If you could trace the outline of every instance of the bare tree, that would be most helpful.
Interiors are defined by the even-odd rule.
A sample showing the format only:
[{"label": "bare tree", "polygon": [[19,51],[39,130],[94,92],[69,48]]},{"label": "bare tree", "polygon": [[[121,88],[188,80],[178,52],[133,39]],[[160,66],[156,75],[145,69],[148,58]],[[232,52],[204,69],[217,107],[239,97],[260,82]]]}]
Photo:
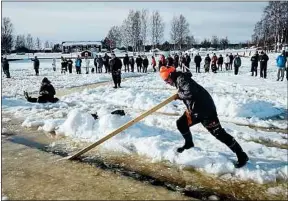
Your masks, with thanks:
[{"label": "bare tree", "polygon": [[6,53],[11,51],[13,46],[13,25],[10,19],[11,18],[5,17],[2,19],[1,34],[1,44],[2,48],[5,52]]},{"label": "bare tree", "polygon": [[188,48],[191,48],[195,43],[196,45],[196,42],[193,35],[189,36],[188,35],[185,39],[185,43],[186,43]]},{"label": "bare tree", "polygon": [[45,48],[49,48],[51,46],[49,46],[50,44],[48,43],[50,42],[46,40],[45,43]]},{"label": "bare tree", "polygon": [[211,40],[211,44],[212,44],[214,48],[218,48],[219,44],[219,40],[217,36],[213,35],[215,36],[212,36]]},{"label": "bare tree", "polygon": [[111,48],[114,48],[118,46],[119,48],[121,45],[121,31],[120,27],[116,26],[112,26],[109,31],[107,35],[107,37],[111,42]]},{"label": "bare tree", "polygon": [[176,16],[175,15],[172,19],[171,24],[171,28],[170,35],[171,41],[174,45],[174,50],[176,49],[175,47],[178,42],[178,20]]},{"label": "bare tree", "polygon": [[163,20],[158,11],[153,11],[151,18],[151,43],[152,41],[153,48],[162,41],[164,33],[165,24],[164,24]]},{"label": "bare tree", "polygon": [[145,51],[145,47],[147,40],[148,30],[147,32],[148,28],[148,23],[149,13],[147,9],[143,9],[141,12],[141,38],[143,45],[143,51]]},{"label": "bare tree", "polygon": [[138,51],[141,49],[139,48],[142,44],[141,37],[141,16],[140,11],[136,11],[133,16],[132,21],[132,29],[133,43],[134,43],[133,45],[136,49]]},{"label": "bare tree", "polygon": [[36,40],[35,44],[37,49],[37,50],[41,50],[42,47],[40,39],[37,37]]},{"label": "bare tree", "polygon": [[181,49],[183,44],[185,44],[185,39],[188,35],[190,31],[189,28],[189,24],[186,19],[181,13],[178,20],[178,44],[180,49]]},{"label": "bare tree", "polygon": [[32,34],[28,34],[26,38],[26,44],[28,49],[31,50],[34,48],[34,44],[33,39],[31,35]]}]

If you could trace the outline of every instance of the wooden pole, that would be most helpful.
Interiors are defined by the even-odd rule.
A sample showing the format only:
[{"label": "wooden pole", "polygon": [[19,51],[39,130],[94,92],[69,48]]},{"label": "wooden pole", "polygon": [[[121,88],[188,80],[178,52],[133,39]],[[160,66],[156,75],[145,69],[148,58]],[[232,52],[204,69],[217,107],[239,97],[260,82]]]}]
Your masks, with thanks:
[{"label": "wooden pole", "polygon": [[72,160],[87,152],[97,146],[109,139],[136,123],[143,119],[149,115],[153,113],[162,107],[173,101],[177,96],[177,94],[174,94],[174,95],[168,98],[159,104],[155,106],[149,110],[145,112],[139,116],[128,122],[122,126],[112,132],[106,136],[102,138],[96,142],[90,145],[76,153],[70,156],[66,157],[68,160]]}]

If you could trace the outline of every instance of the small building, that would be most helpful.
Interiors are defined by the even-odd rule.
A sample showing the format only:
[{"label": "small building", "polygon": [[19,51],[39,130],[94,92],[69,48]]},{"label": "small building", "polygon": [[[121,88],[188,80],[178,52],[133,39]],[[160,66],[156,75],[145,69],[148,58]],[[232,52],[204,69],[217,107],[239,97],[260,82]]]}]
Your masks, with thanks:
[{"label": "small building", "polygon": [[62,53],[82,52],[86,50],[92,52],[101,52],[102,45],[101,41],[65,41],[63,42],[62,43]]}]

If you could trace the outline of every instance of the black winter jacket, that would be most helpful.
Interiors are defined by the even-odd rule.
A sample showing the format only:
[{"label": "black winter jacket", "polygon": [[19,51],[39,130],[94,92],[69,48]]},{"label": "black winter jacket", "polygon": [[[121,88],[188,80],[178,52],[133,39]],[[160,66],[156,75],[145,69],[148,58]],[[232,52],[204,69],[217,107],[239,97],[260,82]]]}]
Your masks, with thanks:
[{"label": "black winter jacket", "polygon": [[220,56],[217,61],[217,64],[223,64],[223,58],[224,57]]},{"label": "black winter jacket", "polygon": [[268,58],[267,54],[263,54],[265,55],[261,55],[259,59],[260,61],[260,66],[267,66],[267,61],[268,63],[269,57]]},{"label": "black winter jacket", "polygon": [[40,65],[40,63],[38,59],[39,58],[35,59],[31,59],[34,63],[34,69],[38,69]]},{"label": "black winter jacket", "polygon": [[125,56],[123,60],[124,65],[128,65],[129,63],[129,57],[127,56]]},{"label": "black winter jacket", "polygon": [[207,56],[205,58],[205,65],[206,63],[210,64],[211,60],[211,58]]},{"label": "black winter jacket", "polygon": [[118,71],[120,69],[121,71],[122,65],[122,61],[117,57],[115,58],[110,60],[110,66],[112,71]]},{"label": "black winter jacket", "polygon": [[136,63],[138,66],[142,65],[143,61],[143,59],[138,57],[136,59]]},{"label": "black winter jacket", "polygon": [[145,66],[145,67],[149,65],[149,63],[148,59],[144,58],[146,59],[143,59],[143,66]]},{"label": "black winter jacket", "polygon": [[42,96],[47,97],[47,99],[53,98],[56,93],[54,88],[52,84],[42,84],[40,88],[39,94]]},{"label": "black winter jacket", "polygon": [[4,60],[2,64],[2,67],[3,71],[8,70],[9,70],[9,65],[8,60]]},{"label": "black winter jacket", "polygon": [[175,84],[178,89],[178,95],[181,100],[183,100],[184,103],[191,114],[196,114],[200,117],[205,118],[213,117],[217,116],[217,113],[215,105],[213,100],[209,93],[200,85],[195,81],[187,74],[180,72],[174,72],[172,73],[171,74],[171,78]]},{"label": "black winter jacket", "polygon": [[251,65],[254,66],[258,67],[258,59],[256,55],[255,55],[251,57]]},{"label": "black winter jacket", "polygon": [[200,55],[196,55],[194,58],[194,62],[197,64],[200,64],[202,60],[201,56]]}]

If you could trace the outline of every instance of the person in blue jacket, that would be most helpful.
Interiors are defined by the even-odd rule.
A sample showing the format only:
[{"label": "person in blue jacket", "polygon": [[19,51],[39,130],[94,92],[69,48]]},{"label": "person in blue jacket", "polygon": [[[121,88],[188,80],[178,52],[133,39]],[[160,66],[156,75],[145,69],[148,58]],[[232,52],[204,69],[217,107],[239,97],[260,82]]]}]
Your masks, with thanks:
[{"label": "person in blue jacket", "polygon": [[79,55],[78,56],[75,62],[76,72],[77,74],[81,74],[81,66],[82,60]]},{"label": "person in blue jacket", "polygon": [[277,67],[278,67],[277,80],[278,82],[280,79],[280,73],[281,75],[281,81],[283,81],[284,77],[285,65],[287,61],[284,49],[282,53],[282,54],[277,57],[276,59]]}]

